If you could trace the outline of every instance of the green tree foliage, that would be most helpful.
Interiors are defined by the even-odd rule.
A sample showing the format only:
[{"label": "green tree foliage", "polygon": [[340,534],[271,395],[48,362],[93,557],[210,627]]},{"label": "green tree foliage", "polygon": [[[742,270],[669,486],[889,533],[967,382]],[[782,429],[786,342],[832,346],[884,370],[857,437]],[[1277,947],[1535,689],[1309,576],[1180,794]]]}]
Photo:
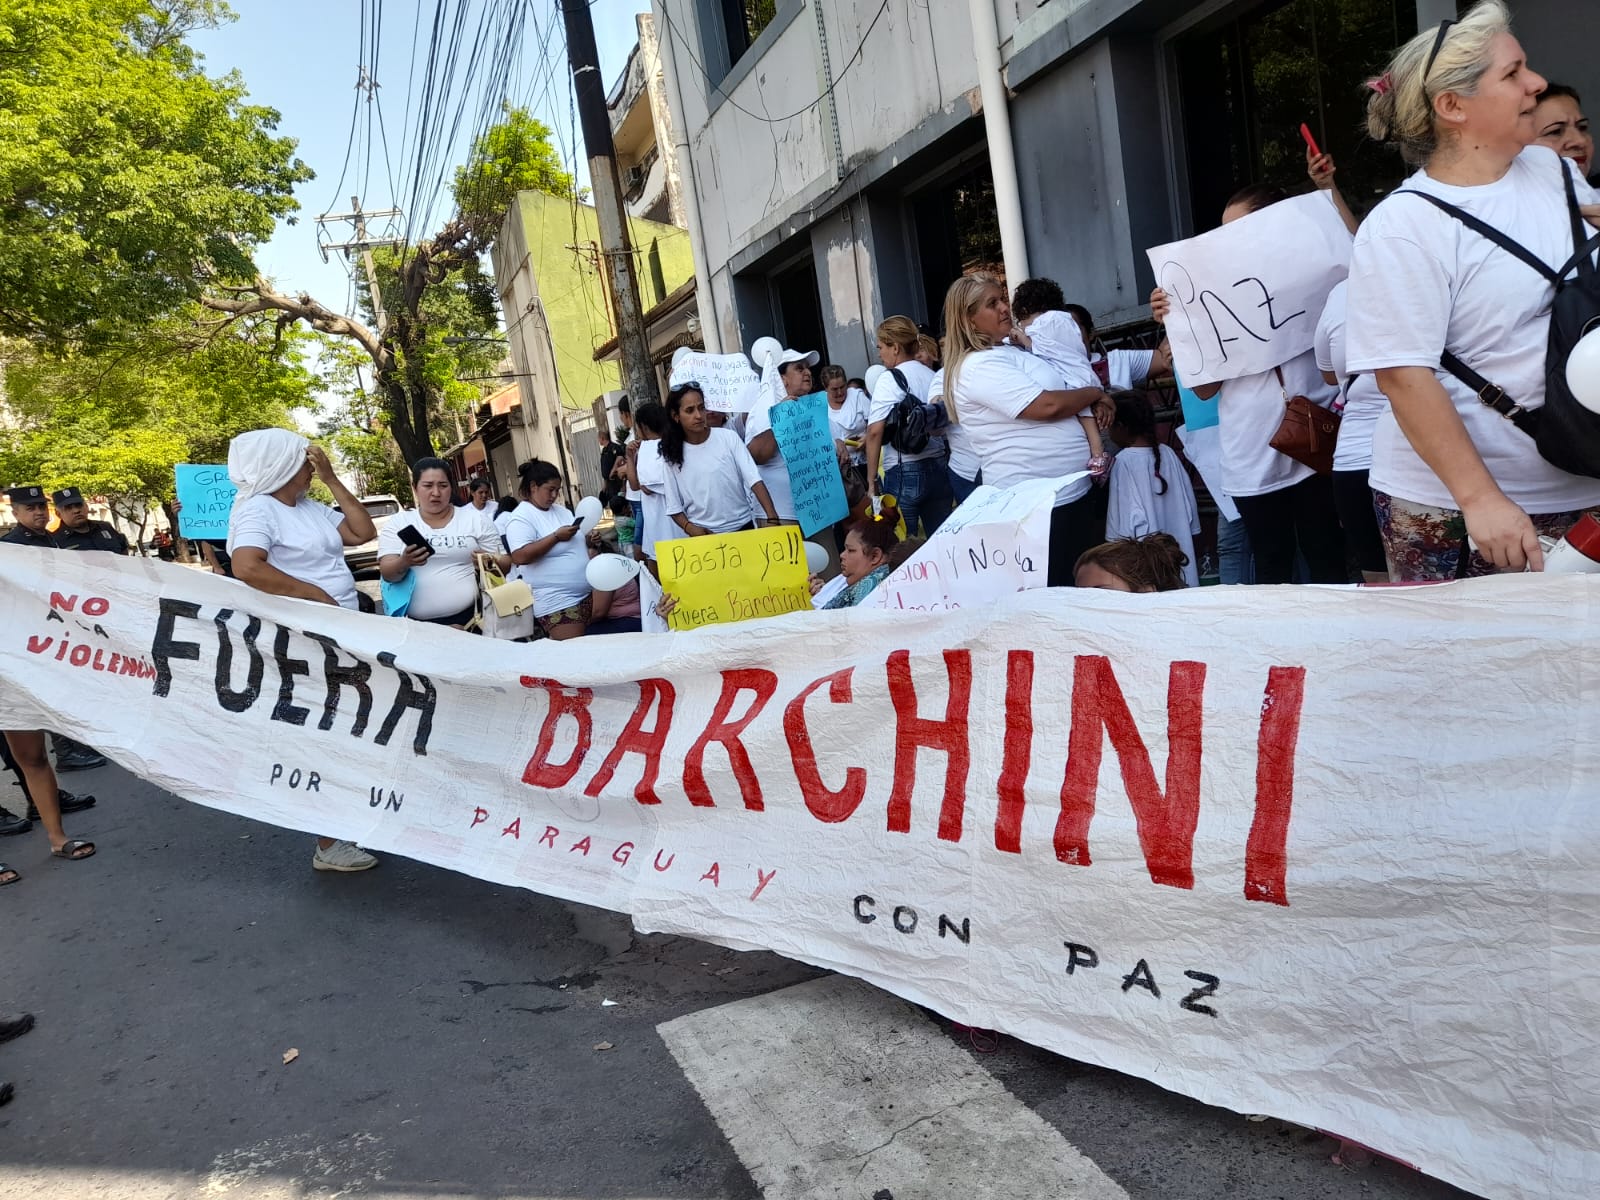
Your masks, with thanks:
[{"label": "green tree foliage", "polygon": [[108,498],[117,513],[139,524],[146,509],[173,499],[173,464],[185,462],[225,462],[229,439],[246,429],[292,425],[291,410],[313,405],[319,382],[305,364],[312,334],[278,331],[270,320],[240,320],[214,337],[196,333],[197,310],[186,310],[113,353],[50,355],[15,339],[0,347],[5,366],[7,426],[0,430],[0,475],[9,480],[37,482],[51,489],[72,485]]},{"label": "green tree foliage", "polygon": [[293,187],[313,174],[293,155],[294,141],[273,135],[279,116],[273,109],[248,104],[243,80],[235,73],[215,80],[205,74],[184,35],[233,17],[220,0],[7,0],[0,8],[0,332],[57,347],[101,346],[198,298],[204,285],[249,283],[256,275],[249,248],[270,236],[276,220],[294,213]]},{"label": "green tree foliage", "polygon": [[[432,237],[395,253],[376,256],[387,324],[379,330],[369,299],[364,297],[365,321],[346,317],[307,295],[285,295],[261,277],[251,287],[213,290],[201,302],[216,311],[240,315],[273,311],[327,334],[354,340],[371,359],[387,427],[406,463],[435,454],[440,423],[470,398],[454,384],[462,374],[490,375],[482,356],[446,343],[446,338],[480,338],[496,328],[494,289],[482,262],[517,187],[536,186],[564,196],[572,194],[572,177],[561,170],[546,127],[521,109],[507,109],[504,120],[476,139],[467,164],[456,176],[457,213]],[[491,364],[500,352],[487,344]]]},{"label": "green tree foliage", "polygon": [[531,190],[560,196],[577,195],[574,177],[565,170],[551,140],[553,131],[526,110],[505,105],[502,120],[477,139],[467,165],[456,169],[453,192],[460,212],[475,222],[497,222],[518,191]]}]

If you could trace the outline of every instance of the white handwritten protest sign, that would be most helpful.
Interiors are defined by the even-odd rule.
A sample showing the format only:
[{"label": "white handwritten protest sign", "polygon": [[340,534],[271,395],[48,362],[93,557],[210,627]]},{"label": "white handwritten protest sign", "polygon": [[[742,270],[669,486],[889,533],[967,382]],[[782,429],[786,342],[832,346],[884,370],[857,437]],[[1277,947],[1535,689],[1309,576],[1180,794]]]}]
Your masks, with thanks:
[{"label": "white handwritten protest sign", "polygon": [[[0,728],[51,728],[93,743],[131,772],[201,804],[632,915],[636,927],[763,949],[861,977],[967,1025],[990,1029],[1217,1104],[1337,1132],[1495,1200],[1562,1200],[1591,1195],[1600,1176],[1600,1058],[1592,1052],[1600,931],[1600,740],[1599,576],[1512,576],[1412,589],[1212,588],[1146,595],[1042,587],[952,612],[806,611],[739,625],[522,645],[257,592],[235,581],[158,562],[0,545]],[[66,828],[112,856],[131,849],[91,812],[69,815]],[[196,729],[228,754],[196,754]]]},{"label": "white handwritten protest sign", "polygon": [[679,355],[673,364],[668,385],[674,388],[690,382],[699,382],[705,397],[707,408],[714,411],[740,413],[749,411],[759,396],[760,380],[743,353],[717,354],[689,352]]},{"label": "white handwritten protest sign", "polygon": [[1050,516],[1059,489],[1084,477],[1085,472],[1055,479],[1031,481],[1006,489],[980,485],[920,548],[863,601],[861,607],[934,611],[981,606],[1011,593],[1047,585]]},{"label": "white handwritten protest sign", "polygon": [[1347,275],[1354,240],[1325,192],[1316,192],[1282,201],[1196,237],[1146,250],[1158,285],[1166,292],[1172,307],[1165,324],[1177,373],[1192,387],[1267,371],[1310,349],[1327,294]]}]

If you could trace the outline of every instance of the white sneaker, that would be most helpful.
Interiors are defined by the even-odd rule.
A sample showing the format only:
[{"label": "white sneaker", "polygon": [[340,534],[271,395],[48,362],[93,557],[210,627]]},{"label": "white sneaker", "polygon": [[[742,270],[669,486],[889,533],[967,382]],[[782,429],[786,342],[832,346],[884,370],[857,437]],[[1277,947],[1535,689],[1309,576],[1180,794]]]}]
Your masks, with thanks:
[{"label": "white sneaker", "polygon": [[337,841],[325,848],[318,847],[313,858],[313,866],[315,870],[342,872],[358,872],[373,868],[380,862],[377,858],[349,841]]}]

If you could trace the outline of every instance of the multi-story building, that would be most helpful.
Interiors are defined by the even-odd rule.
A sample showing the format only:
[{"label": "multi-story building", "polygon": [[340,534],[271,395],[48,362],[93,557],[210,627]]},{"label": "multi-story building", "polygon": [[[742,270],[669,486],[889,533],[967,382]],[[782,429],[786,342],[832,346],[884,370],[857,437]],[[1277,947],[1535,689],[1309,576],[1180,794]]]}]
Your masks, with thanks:
[{"label": "multi-story building", "polygon": [[[1107,327],[1142,319],[1152,282],[1144,248],[1209,229],[1234,189],[1258,179],[1304,187],[1303,121],[1335,156],[1343,189],[1357,207],[1367,206],[1403,176],[1398,156],[1361,135],[1364,84],[1401,40],[1457,11],[1453,0],[912,0],[654,0],[690,227],[696,241],[699,306],[709,349],[743,349],[768,332],[857,370],[872,359],[875,321],[897,311],[936,325],[944,289],[962,271],[1005,264],[1057,279]],[[1540,72],[1600,96],[1600,71],[1581,0],[1511,0],[1519,35]]]}]

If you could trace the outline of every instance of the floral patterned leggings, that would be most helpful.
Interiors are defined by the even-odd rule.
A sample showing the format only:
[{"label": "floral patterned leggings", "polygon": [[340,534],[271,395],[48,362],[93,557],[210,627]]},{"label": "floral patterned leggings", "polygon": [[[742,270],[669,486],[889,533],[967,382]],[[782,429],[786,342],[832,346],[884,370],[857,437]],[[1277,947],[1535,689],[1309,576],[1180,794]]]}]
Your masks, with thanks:
[{"label": "floral patterned leggings", "polygon": [[[1374,504],[1392,582],[1424,582],[1457,579],[1459,559],[1467,541],[1465,518],[1459,510],[1432,507],[1391,496],[1374,489]],[[1553,514],[1529,514],[1538,535],[1559,538],[1584,515],[1584,510]],[[1498,569],[1474,550],[1471,561],[1461,577],[1473,577],[1496,574]]]}]

